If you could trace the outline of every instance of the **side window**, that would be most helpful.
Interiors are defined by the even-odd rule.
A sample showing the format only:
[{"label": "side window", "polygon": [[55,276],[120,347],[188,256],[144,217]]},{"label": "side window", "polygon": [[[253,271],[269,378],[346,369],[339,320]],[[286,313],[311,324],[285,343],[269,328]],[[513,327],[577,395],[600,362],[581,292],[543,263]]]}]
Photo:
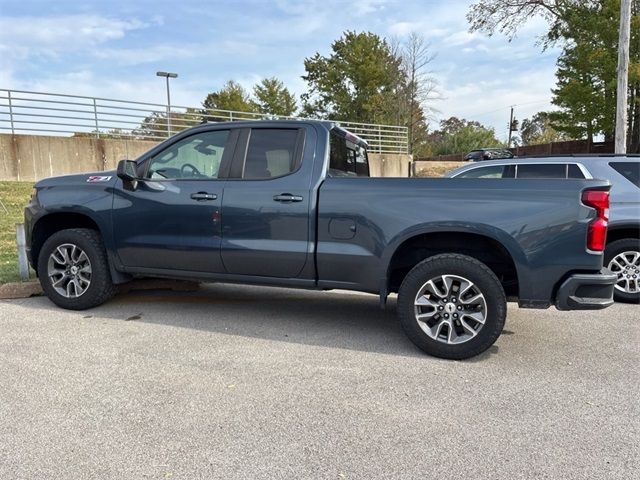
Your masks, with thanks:
[{"label": "side window", "polygon": [[146,178],[159,180],[170,179],[198,179],[217,178],[219,171],[229,131],[216,131],[204,132],[190,136],[171,145],[151,159],[147,171]]},{"label": "side window", "polygon": [[242,178],[247,179],[266,179],[278,177],[291,173],[297,168],[296,155],[296,149],[298,134],[298,129],[252,129],[250,135]]},{"label": "side window", "polygon": [[620,174],[636,186],[640,188],[640,161],[636,161],[634,162],[610,162],[609,165]]},{"label": "side window", "polygon": [[567,174],[567,178],[572,179],[584,179],[585,177],[581,169],[575,164],[570,164],[568,165]]},{"label": "side window", "polygon": [[517,164],[516,177],[518,178],[533,179],[562,179],[566,178],[566,164],[547,164],[542,163],[538,164]]},{"label": "side window", "polygon": [[334,177],[355,176],[360,176],[369,177],[370,173],[367,153],[365,148],[350,141],[345,137],[331,130],[330,137],[330,142],[329,175]]},{"label": "side window", "polygon": [[466,171],[457,176],[456,178],[503,178],[503,173],[505,169],[505,166],[485,166]]}]

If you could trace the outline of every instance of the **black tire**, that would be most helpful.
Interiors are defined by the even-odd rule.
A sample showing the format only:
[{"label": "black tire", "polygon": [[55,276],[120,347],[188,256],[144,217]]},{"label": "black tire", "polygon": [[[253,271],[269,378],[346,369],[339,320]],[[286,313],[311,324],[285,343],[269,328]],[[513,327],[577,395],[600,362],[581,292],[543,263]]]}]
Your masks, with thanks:
[{"label": "black tire", "polygon": [[[399,290],[397,308],[400,321],[405,333],[415,345],[428,354],[440,358],[461,360],[475,356],[487,350],[499,337],[505,325],[507,307],[505,294],[500,282],[494,273],[483,263],[471,257],[459,254],[441,254],[429,258],[416,265],[406,276]],[[474,292],[480,292],[484,298],[483,304],[479,306],[477,311],[482,311],[486,306],[484,324],[477,323],[466,319],[466,324],[472,323],[478,331],[474,336],[463,343],[452,344],[447,343],[437,335],[438,341],[427,334],[416,317],[416,299],[428,281],[443,275],[450,275],[465,279],[472,283]],[[459,295],[462,285],[458,284],[458,293],[454,292],[455,285],[451,287],[451,295],[447,302],[463,301],[463,295]],[[464,313],[454,312],[450,314],[462,317],[454,328],[468,335],[459,323],[462,318],[467,319]],[[443,303],[444,310],[447,304]]]},{"label": "black tire", "polygon": [[[613,259],[624,252],[635,252],[640,253],[640,239],[634,238],[627,238],[618,240],[612,242],[606,246],[604,254],[604,266],[609,267]],[[640,303],[640,291],[634,293],[622,291],[618,288],[614,288],[614,300],[618,302],[633,303],[637,304]],[[630,271],[630,275],[636,275],[636,282],[640,282],[640,268],[636,268]],[[613,268],[614,273],[618,273],[618,268]]]},{"label": "black tire", "polygon": [[[105,249],[100,235],[96,230],[78,228],[63,230],[55,233],[45,241],[39,253],[37,269],[40,282],[45,293],[53,303],[63,308],[73,310],[83,310],[98,306],[111,298],[116,292],[116,288],[112,282]],[[48,265],[50,256],[56,249],[65,244],[70,244],[79,247],[87,256],[91,266],[90,282],[85,291],[78,296],[69,298],[64,296],[54,288],[53,282],[48,273]]]}]

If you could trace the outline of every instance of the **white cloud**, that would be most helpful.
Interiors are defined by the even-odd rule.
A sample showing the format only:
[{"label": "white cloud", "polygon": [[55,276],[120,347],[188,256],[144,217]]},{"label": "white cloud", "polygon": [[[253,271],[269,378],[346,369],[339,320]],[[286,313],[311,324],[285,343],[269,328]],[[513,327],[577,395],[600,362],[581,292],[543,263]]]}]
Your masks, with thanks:
[{"label": "white cloud", "polygon": [[194,45],[154,45],[146,48],[104,48],[96,50],[94,54],[96,58],[110,61],[125,66],[139,65],[147,63],[154,63],[163,60],[178,58],[182,59],[189,58],[196,56],[197,52]]},{"label": "white cloud", "polygon": [[521,120],[541,110],[548,110],[552,108],[550,90],[555,82],[555,68],[529,68],[517,73],[510,72],[508,76],[496,74],[493,78],[486,78],[469,76],[463,83],[447,88],[443,91],[444,100],[440,106],[441,114],[438,119],[447,118],[451,116],[463,117],[469,120],[477,120],[484,124],[494,126],[497,134],[502,140],[506,136],[510,106],[515,104],[515,115],[517,119]]},{"label": "white cloud", "polygon": [[92,48],[107,42],[123,38],[127,32],[144,28],[150,25],[135,19],[124,20],[94,15],[79,14],[75,15],[63,15],[42,17],[30,16],[11,17],[5,16],[0,18],[0,50],[5,54],[11,54],[12,50],[19,59],[32,54],[56,55],[63,52]]},{"label": "white cloud", "polygon": [[468,44],[472,42],[476,42],[483,38],[483,36],[476,32],[470,32],[466,30],[461,30],[450,35],[444,38],[443,42],[451,46],[459,46]]}]

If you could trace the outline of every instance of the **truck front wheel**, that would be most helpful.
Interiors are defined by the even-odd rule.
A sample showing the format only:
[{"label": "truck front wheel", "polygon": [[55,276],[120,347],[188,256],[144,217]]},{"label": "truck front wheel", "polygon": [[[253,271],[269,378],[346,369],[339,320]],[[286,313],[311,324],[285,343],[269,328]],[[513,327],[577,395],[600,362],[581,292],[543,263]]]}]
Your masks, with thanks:
[{"label": "truck front wheel", "polygon": [[449,359],[466,359],[484,352],[495,342],[502,332],[505,323],[507,306],[505,294],[500,282],[494,273],[483,263],[471,257],[459,254],[441,254],[429,258],[416,265],[407,275],[403,281],[398,294],[398,314],[403,329],[413,343],[425,352],[433,356]]},{"label": "truck front wheel", "polygon": [[39,253],[37,269],[40,282],[45,293],[55,304],[63,308],[74,310],[83,310],[97,306],[105,302],[115,294],[115,287],[111,280],[106,253],[99,233],[94,230],[79,228],[63,230],[55,233],[45,241]]}]

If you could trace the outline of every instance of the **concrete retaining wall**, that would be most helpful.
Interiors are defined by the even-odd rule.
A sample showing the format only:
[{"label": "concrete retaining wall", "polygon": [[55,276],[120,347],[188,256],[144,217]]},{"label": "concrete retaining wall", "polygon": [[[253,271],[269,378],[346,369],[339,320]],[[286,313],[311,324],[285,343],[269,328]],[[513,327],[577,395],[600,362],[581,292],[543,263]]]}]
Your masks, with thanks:
[{"label": "concrete retaining wall", "polygon": [[414,161],[412,165],[413,171],[413,176],[418,177],[440,177],[452,170],[468,164],[470,162],[446,161]]},{"label": "concrete retaining wall", "polygon": [[[100,139],[81,137],[67,137],[0,134],[0,180],[36,181],[46,177],[77,173],[107,170],[114,169],[118,161],[125,158],[134,159],[153,147],[158,142],[129,139]],[[370,154],[370,167],[372,176],[403,177],[409,176],[411,155],[381,154]]]},{"label": "concrete retaining wall", "polygon": [[5,135],[0,135],[0,180],[35,181],[46,177],[76,173],[107,170],[113,169],[119,160],[125,158],[135,158],[153,146],[156,142],[122,139],[98,139],[78,137],[65,137],[22,135]]},{"label": "concrete retaining wall", "polygon": [[408,177],[411,170],[411,166],[412,156],[405,154],[383,154],[369,153],[370,175],[374,177]]}]

